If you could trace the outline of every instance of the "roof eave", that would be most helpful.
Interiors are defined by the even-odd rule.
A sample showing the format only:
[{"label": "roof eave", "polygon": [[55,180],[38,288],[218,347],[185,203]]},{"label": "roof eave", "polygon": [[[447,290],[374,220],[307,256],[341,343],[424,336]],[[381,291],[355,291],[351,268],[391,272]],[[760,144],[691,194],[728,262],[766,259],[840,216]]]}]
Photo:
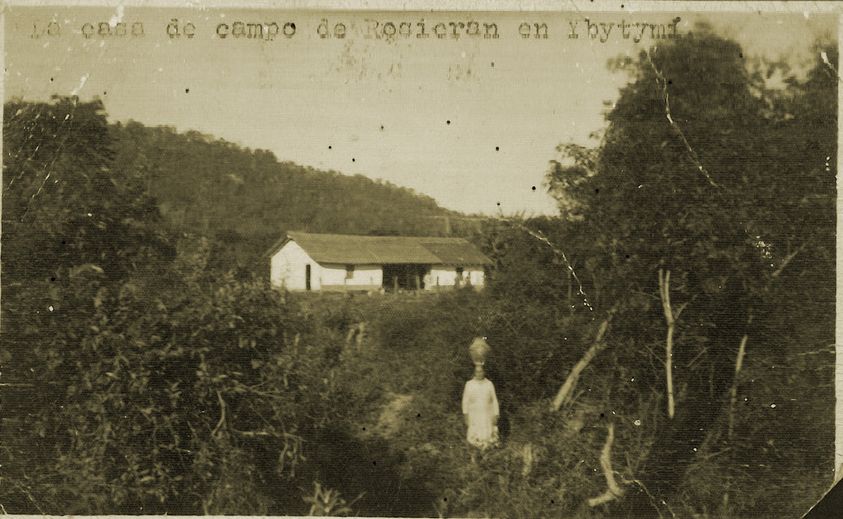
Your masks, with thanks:
[{"label": "roof eave", "polygon": [[263,255],[264,258],[271,257],[273,256],[282,248],[289,242],[294,240],[288,235],[285,235],[274,243]]}]

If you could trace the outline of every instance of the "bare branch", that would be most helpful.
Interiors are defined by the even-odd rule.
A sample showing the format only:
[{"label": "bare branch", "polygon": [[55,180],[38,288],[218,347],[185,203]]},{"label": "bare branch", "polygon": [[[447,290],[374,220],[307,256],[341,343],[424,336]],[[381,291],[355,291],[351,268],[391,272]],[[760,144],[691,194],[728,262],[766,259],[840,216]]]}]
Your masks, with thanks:
[{"label": "bare branch", "polygon": [[739,380],[739,376],[742,369],[743,360],[745,355],[747,342],[748,342],[748,334],[744,334],[740,342],[735,364],[734,378],[730,390],[730,403],[728,411],[728,422],[727,437],[731,440],[733,436],[735,415],[734,417],[737,402],[737,392]]},{"label": "bare branch", "polygon": [[220,417],[218,422],[216,426],[212,431],[211,436],[216,436],[217,433],[224,424],[226,417],[226,404],[222,397],[221,393],[218,391],[216,391],[220,407]]},{"label": "bare branch", "polygon": [[658,273],[659,289],[664,314],[667,326],[667,332],[665,350],[665,371],[667,398],[667,412],[670,419],[674,418],[675,408],[672,367],[673,343],[673,339],[675,328],[675,321],[670,302],[670,270],[664,271],[660,268]]},{"label": "bare branch", "polygon": [[802,244],[801,246],[791,253],[786,256],[782,261],[778,269],[773,272],[771,276],[773,279],[777,278],[788,265],[799,253],[805,249],[806,244]]},{"label": "bare branch", "polygon": [[664,271],[663,269],[659,269],[658,273],[659,277],[659,291],[664,315],[666,320],[669,325],[674,322],[674,317],[671,306],[670,297],[670,277],[671,273],[670,270]]},{"label": "bare branch", "polygon": [[605,320],[600,325],[594,340],[592,344],[582,357],[574,366],[552,402],[552,411],[558,411],[565,404],[570,401],[575,387],[580,375],[588,366],[595,356],[607,346],[603,339],[615,311],[613,308]]},{"label": "bare branch", "polygon": [[614,425],[610,423],[607,428],[607,437],[601,452],[600,459],[600,463],[607,485],[607,490],[599,496],[588,499],[587,503],[591,507],[595,507],[623,496],[624,490],[620,487],[615,479],[614,473],[611,462],[611,450],[614,439]]},{"label": "bare branch", "polygon": [[661,506],[663,505],[670,512],[672,517],[676,519],[677,517],[667,502],[663,499],[659,500],[649,490],[644,484],[644,483],[637,479],[628,479],[621,476],[625,484],[634,484],[641,488],[644,493],[646,494],[658,514],[659,518],[665,518],[661,511]]},{"label": "bare branch", "polygon": [[689,302],[685,302],[678,307],[675,313],[674,318],[675,320],[679,320],[679,317],[689,304]]},{"label": "bare branch", "polygon": [[235,433],[241,436],[246,437],[282,437],[282,435],[278,433],[270,431],[244,431],[234,430]]}]

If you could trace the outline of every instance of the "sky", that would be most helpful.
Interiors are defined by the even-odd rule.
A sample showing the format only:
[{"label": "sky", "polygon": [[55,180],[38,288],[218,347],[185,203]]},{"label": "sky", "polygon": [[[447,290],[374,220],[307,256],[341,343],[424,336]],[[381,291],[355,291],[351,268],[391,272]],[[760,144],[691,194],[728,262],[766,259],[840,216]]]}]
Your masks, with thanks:
[{"label": "sky", "polygon": [[[686,35],[698,20],[707,20],[719,32],[740,42],[748,57],[788,58],[796,62],[808,60],[814,39],[835,36],[837,17],[799,14],[587,13],[475,13],[298,11],[213,9],[6,7],[4,97],[43,101],[56,94],[103,99],[111,121],[135,121],[203,132],[247,147],[271,150],[279,160],[385,180],[433,197],[443,207],[469,213],[546,214],[555,212],[554,202],[542,189],[543,178],[560,143],[593,144],[590,135],[604,127],[603,114],[628,78],[606,67],[610,58],[633,54],[660,42],[645,37],[638,43],[625,39],[616,25],[604,42],[589,37],[586,23],[669,23],[678,15],[677,33]],[[422,20],[428,34],[440,23],[477,21],[497,24],[500,38],[366,38],[374,19],[381,32],[387,23],[410,22],[415,36]],[[267,40],[217,36],[219,23],[231,30],[235,22],[296,24],[295,35]],[[100,22],[126,22],[129,34],[134,22],[143,22],[144,37],[82,35]],[[522,38],[517,30],[522,23],[547,23],[549,38]],[[346,38],[320,38],[317,29],[324,18],[331,30],[341,21],[346,27]],[[177,18],[181,33],[189,20],[195,36],[168,37],[166,25]],[[51,36],[44,33],[52,20],[59,33]],[[574,23],[579,38],[569,38]]]}]

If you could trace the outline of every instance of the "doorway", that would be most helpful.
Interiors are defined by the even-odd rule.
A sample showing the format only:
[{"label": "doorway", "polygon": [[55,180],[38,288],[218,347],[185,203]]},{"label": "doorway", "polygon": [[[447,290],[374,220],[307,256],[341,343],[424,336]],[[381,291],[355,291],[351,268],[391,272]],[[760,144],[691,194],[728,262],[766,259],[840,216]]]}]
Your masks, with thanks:
[{"label": "doorway", "polygon": [[383,266],[383,286],[385,290],[394,292],[422,290],[426,289],[424,280],[429,271],[428,265],[410,264],[390,264]]},{"label": "doorway", "polygon": [[306,264],[305,269],[305,290],[307,291],[311,291],[311,266],[310,264]]}]

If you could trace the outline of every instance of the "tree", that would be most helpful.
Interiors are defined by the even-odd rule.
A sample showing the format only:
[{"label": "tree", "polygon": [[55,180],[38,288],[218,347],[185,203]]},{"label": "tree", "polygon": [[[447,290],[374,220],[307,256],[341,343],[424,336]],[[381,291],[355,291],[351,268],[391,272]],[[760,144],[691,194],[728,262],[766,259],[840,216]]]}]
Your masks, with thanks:
[{"label": "tree", "polygon": [[[646,51],[619,66],[632,77],[607,117],[607,127],[597,149],[560,145],[561,159],[552,163],[548,178],[549,191],[557,196],[571,226],[593,236],[606,298],[620,302],[610,340],[627,340],[636,346],[620,359],[626,366],[642,365],[642,353],[662,364],[661,381],[656,370],[645,370],[642,382],[666,399],[657,437],[639,477],[646,490],[669,501],[701,450],[716,435],[736,374],[735,362],[742,362],[748,337],[757,336],[756,358],[782,358],[790,349],[807,346],[774,338],[763,329],[794,314],[786,298],[826,292],[816,282],[823,276],[831,287],[833,240],[834,146],[833,112],[836,84],[819,59],[804,81],[793,77],[785,95],[767,88],[760,73],[748,70],[740,47],[701,28],[697,34]],[[833,343],[832,297],[812,308],[817,317],[799,328],[806,334]],[[653,347],[662,341],[659,320],[667,322],[667,351],[659,355]],[[818,223],[809,230],[801,228],[805,221]],[[649,506],[627,498],[632,507]],[[810,289],[799,280],[812,279]],[[810,158],[795,148],[810,150]]]},{"label": "tree", "polygon": [[8,102],[4,107],[4,170],[3,209],[4,279],[45,279],[62,277],[71,269],[88,264],[101,270],[110,279],[124,278],[140,266],[152,266],[156,256],[171,254],[166,238],[156,226],[159,216],[154,201],[145,192],[141,180],[132,169],[114,161],[114,149],[103,105],[100,101],[80,102],[75,98],[56,97],[49,103]]},{"label": "tree", "polygon": [[295,306],[281,304],[277,293],[259,283],[245,283],[208,274],[208,240],[181,237],[178,253],[137,170],[115,160],[106,115],[101,102],[81,103],[76,99],[56,98],[50,103],[13,102],[6,105],[4,198],[2,344],[2,388],[15,391],[14,398],[4,399],[0,502],[8,511],[50,513],[266,512],[284,501],[265,488],[297,490],[304,457],[303,439],[326,425],[334,384],[325,376],[337,359],[329,341],[315,344]]}]

